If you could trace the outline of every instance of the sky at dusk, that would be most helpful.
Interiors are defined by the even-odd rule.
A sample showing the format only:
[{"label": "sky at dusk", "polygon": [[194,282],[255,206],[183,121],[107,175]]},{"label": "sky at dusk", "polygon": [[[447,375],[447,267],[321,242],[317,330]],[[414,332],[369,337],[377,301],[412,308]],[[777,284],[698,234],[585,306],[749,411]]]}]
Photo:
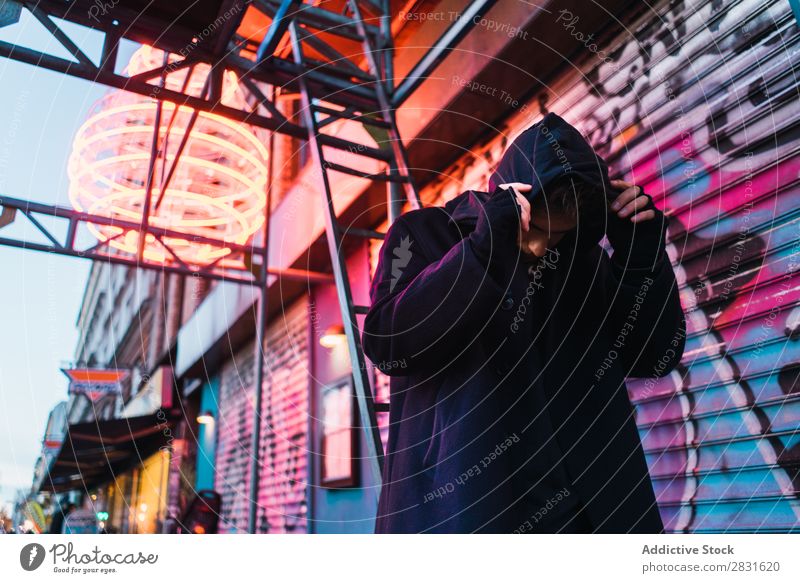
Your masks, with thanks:
[{"label": "sky at dusk", "polygon": [[[34,465],[40,453],[43,434],[49,410],[67,396],[67,382],[59,368],[73,356],[77,335],[76,320],[90,265],[89,261],[0,246],[0,304],[2,311],[0,336],[0,506],[13,502],[17,489],[30,489]],[[0,59],[0,195],[68,206],[68,182],[66,170],[73,137],[93,102],[108,91],[106,87],[5,59]],[[0,39],[65,57],[66,53],[48,42],[48,32],[26,12],[16,25],[0,29]],[[99,54],[100,37],[92,31],[64,23],[62,27],[92,59]],[[126,59],[136,47],[132,45],[121,48],[122,58]],[[15,224],[6,229],[19,228],[24,219],[18,215]]]}]

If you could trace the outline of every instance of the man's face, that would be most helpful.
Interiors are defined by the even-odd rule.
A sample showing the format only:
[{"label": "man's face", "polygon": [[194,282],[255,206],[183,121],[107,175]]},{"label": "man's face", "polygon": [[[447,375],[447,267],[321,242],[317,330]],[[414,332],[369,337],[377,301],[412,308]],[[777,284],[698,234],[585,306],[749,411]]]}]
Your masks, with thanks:
[{"label": "man's face", "polygon": [[522,233],[520,245],[523,252],[539,257],[544,257],[548,248],[552,248],[568,233],[575,228],[577,224],[576,219],[546,203],[537,200],[531,207],[530,230]]}]

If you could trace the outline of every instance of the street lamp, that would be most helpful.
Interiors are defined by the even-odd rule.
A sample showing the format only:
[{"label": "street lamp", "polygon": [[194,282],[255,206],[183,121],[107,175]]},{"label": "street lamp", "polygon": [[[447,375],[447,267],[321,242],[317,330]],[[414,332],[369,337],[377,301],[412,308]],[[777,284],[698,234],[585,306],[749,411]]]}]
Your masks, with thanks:
[{"label": "street lamp", "polygon": [[206,425],[214,423],[214,416],[210,411],[206,410],[199,414],[196,419],[199,425]]},{"label": "street lamp", "polygon": [[327,328],[324,334],[321,336],[319,341],[320,345],[326,348],[332,349],[345,344],[346,342],[346,336],[344,331],[344,327],[340,324],[336,324]]}]

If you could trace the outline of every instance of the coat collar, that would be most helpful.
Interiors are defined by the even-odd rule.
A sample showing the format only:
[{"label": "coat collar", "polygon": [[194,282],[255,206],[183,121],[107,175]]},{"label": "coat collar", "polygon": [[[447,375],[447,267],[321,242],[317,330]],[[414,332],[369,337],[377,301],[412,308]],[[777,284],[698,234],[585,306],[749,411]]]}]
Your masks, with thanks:
[{"label": "coat collar", "polygon": [[449,201],[444,206],[445,210],[449,216],[449,224],[455,225],[461,228],[474,228],[481,208],[490,197],[490,193],[482,191],[472,190],[467,190]]}]

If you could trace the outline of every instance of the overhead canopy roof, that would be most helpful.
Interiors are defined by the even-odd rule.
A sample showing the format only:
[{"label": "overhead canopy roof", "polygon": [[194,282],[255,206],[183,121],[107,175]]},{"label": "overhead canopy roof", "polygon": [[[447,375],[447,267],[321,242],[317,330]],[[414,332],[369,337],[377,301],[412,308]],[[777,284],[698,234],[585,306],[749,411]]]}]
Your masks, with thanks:
[{"label": "overhead canopy roof", "polygon": [[194,0],[172,0],[168,2],[154,2],[146,0],[120,0],[104,7],[101,3],[94,0],[75,0],[68,2],[53,0],[43,0],[36,5],[63,19],[91,27],[100,27],[104,29],[118,28],[126,37],[141,43],[161,46],[175,50],[189,46],[194,38],[202,31],[208,30],[212,33],[218,33],[224,22],[217,19],[235,4],[228,0],[205,0],[201,3]]},{"label": "overhead canopy roof", "polygon": [[115,476],[140,463],[161,448],[169,445],[172,438],[173,421],[154,414],[144,416],[95,421],[69,425],[62,447],[41,484],[41,491],[63,492],[73,490],[85,490],[113,480]]},{"label": "overhead canopy roof", "polygon": [[[106,30],[119,30],[129,39],[176,53],[194,52],[198,45],[203,53],[221,55],[227,53],[227,41],[234,30],[246,51],[253,53],[265,36],[273,20],[271,14],[281,6],[281,0],[261,0],[257,2],[246,2],[242,0],[172,0],[168,2],[154,2],[150,0],[116,0],[112,8],[104,7],[96,0],[76,0],[66,3],[62,0],[41,0],[38,4],[48,12],[60,18],[86,26]],[[360,47],[359,43],[344,38],[339,30],[335,35],[336,24],[313,18],[314,13],[336,16],[344,11],[346,0],[325,0],[324,9],[310,10],[305,17],[320,25],[314,29],[316,35],[340,47]],[[401,9],[404,0],[392,0],[390,4],[393,15]],[[284,38],[279,53],[288,50],[288,43]],[[291,12],[297,11],[302,2],[297,1]],[[203,40],[199,45],[194,42],[199,38]]]}]

